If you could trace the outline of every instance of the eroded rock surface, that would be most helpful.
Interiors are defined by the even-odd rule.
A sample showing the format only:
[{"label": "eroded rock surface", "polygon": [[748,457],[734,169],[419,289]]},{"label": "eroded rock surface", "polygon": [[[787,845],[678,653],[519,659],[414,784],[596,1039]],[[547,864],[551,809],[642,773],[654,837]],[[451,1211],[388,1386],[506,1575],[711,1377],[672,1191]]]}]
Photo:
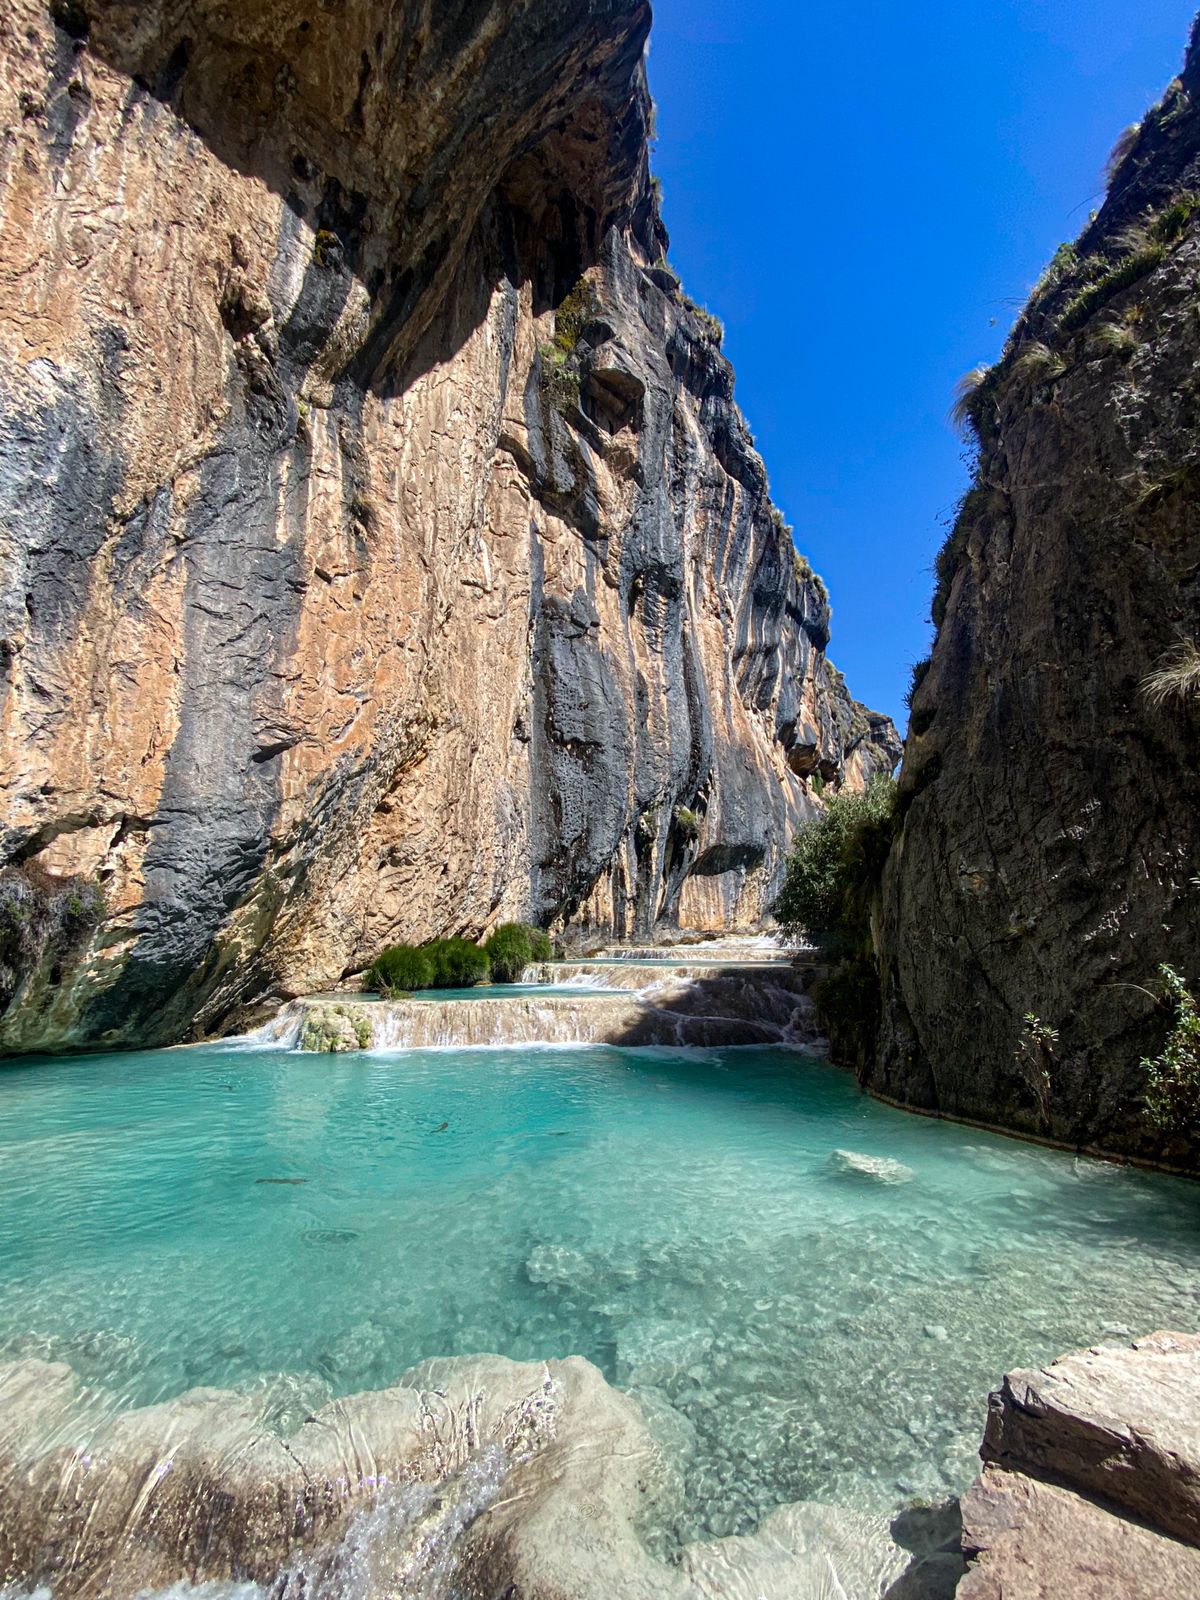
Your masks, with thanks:
[{"label": "eroded rock surface", "polygon": [[855,704],[826,658],[829,606],[776,516],[713,329],[660,262],[667,242],[648,177],[643,56],[650,8],[633,0],[413,7],[387,0],[13,2],[0,25],[0,626],[3,672],[0,855],[15,871],[104,888],[104,915],[15,953],[0,1041],[9,1050],[168,1040],[230,1026],[254,1000],[319,991],[366,964],[386,941],[479,930],[514,915],[574,931],[645,937],[655,925],[749,925],[771,900],[791,826],[812,807],[810,777],[860,784],[897,754],[891,725]]},{"label": "eroded rock surface", "polygon": [[958,1600],[1149,1600],[1200,1593],[1200,1431],[1197,1426],[1200,1385],[1200,1337],[1160,1333],[1124,1349],[1107,1347],[1069,1355],[1040,1371],[1012,1373],[992,1398],[983,1448],[984,1472],[962,1501],[963,1547],[972,1562],[957,1591]]},{"label": "eroded rock surface", "polygon": [[1005,356],[970,401],[979,435],[979,472],[939,565],[938,640],[915,697],[900,782],[904,827],[888,863],[878,924],[884,995],[874,1086],[909,1104],[1184,1165],[1196,1161],[1196,1148],[1147,1124],[1141,1058],[1159,1052],[1171,1018],[1151,995],[1159,962],[1200,983],[1200,764],[1200,700],[1195,687],[1157,699],[1145,690],[1148,674],[1200,655],[1200,526],[1195,423],[1200,381],[1195,302],[1200,236],[1193,199],[1200,186],[1200,53],[1193,43],[1182,74],[1148,115],[1114,175],[1104,207],[1073,247],[1060,250],[1015,329]]},{"label": "eroded rock surface", "polygon": [[389,1390],[330,1402],[285,1438],[270,1432],[249,1396],[202,1389],[163,1405],[98,1419],[98,1397],[82,1392],[67,1368],[32,1361],[0,1369],[0,1585],[51,1585],[58,1600],[127,1597],[182,1581],[244,1583],[249,1600],[335,1600],[349,1591],[364,1600],[403,1595],[408,1600],[488,1600],[505,1593],[531,1600],[750,1600],[804,1596],[871,1600],[902,1561],[882,1521],[822,1506],[781,1507],[755,1536],[691,1547],[677,1567],[651,1557],[638,1531],[668,1512],[678,1483],[634,1400],[607,1386],[596,1369],[580,1358],[523,1365],[495,1357],[426,1361]]}]

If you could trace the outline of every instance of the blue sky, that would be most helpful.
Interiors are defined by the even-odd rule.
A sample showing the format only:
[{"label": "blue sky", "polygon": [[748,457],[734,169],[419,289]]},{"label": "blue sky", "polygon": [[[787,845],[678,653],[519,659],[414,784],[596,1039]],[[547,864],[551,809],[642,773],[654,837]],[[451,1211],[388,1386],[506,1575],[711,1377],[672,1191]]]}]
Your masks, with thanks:
[{"label": "blue sky", "polygon": [[691,296],[721,316],[743,407],[798,545],[828,581],[833,605],[832,655],[857,696],[902,723],[910,665],[928,652],[931,563],[966,479],[961,443],[946,420],[955,382],[972,366],[995,358],[1025,295],[1059,242],[1076,234],[1101,200],[1103,166],[1117,135],[1149,106],[1180,67],[1195,0],[925,0],[921,6],[866,0],[852,8],[750,0],[656,0],[649,77],[659,109],[654,169],[662,180],[672,262]]}]

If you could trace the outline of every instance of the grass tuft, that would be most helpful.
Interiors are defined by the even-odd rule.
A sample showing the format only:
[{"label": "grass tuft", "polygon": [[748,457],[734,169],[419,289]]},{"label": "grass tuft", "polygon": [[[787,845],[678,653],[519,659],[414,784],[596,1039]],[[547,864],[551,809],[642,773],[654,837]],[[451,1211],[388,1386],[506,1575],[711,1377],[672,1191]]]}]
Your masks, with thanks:
[{"label": "grass tuft", "polygon": [[1179,646],[1155,669],[1142,679],[1141,692],[1148,703],[1156,709],[1161,709],[1171,701],[1200,699],[1200,649],[1195,642],[1188,640]]}]

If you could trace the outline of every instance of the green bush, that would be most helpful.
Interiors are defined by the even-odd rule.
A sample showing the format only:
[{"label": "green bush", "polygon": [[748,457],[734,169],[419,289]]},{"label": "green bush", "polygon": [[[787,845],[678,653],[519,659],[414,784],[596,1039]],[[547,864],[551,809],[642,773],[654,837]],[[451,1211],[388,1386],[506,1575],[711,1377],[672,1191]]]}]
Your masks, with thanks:
[{"label": "green bush", "polygon": [[469,940],[456,937],[431,942],[421,948],[433,965],[433,987],[442,988],[471,987],[487,979],[490,967],[488,956],[482,948]]},{"label": "green bush", "polygon": [[534,963],[552,960],[553,950],[549,936],[544,930],[525,923],[513,922],[497,926],[483,947],[490,963],[492,981],[499,983],[519,982],[525,968]]},{"label": "green bush", "polygon": [[1146,1104],[1150,1121],[1165,1133],[1194,1134],[1200,1129],[1200,1019],[1195,1000],[1181,975],[1164,963],[1158,970],[1163,1000],[1174,1012],[1173,1022],[1159,1056],[1142,1059],[1141,1066],[1146,1075]]},{"label": "green bush", "polygon": [[492,980],[503,984],[519,982],[526,967],[534,960],[533,948],[529,930],[524,924],[515,922],[500,925],[495,929],[483,947],[489,960]]},{"label": "green bush", "polygon": [[428,950],[404,943],[386,948],[364,974],[363,987],[367,990],[376,990],[386,995],[432,988],[435,981],[435,969]]},{"label": "green bush", "polygon": [[871,895],[882,871],[893,836],[895,786],[891,779],[877,779],[863,796],[836,794],[828,801],[823,816],[799,829],[787,866],[784,886],[774,910],[787,941],[798,944],[806,937],[832,954],[868,953],[870,948],[869,916]]}]

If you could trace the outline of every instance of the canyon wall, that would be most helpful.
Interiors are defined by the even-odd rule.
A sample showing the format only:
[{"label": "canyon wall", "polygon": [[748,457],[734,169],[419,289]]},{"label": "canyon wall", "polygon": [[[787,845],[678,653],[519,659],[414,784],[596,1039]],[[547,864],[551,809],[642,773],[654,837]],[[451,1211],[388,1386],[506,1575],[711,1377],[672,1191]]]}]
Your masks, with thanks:
[{"label": "canyon wall", "polygon": [[789,833],[825,784],[861,785],[899,755],[891,724],[854,703],[826,656],[829,604],[772,506],[713,320],[688,302],[664,258],[667,243],[647,165],[646,5],[627,0],[419,3],[415,0],[152,0],[12,0],[0,25],[0,668],[3,672],[0,780],[0,1046],[13,1050],[161,1042],[233,1026],[268,999],[321,989],[364,966],[385,942],[481,930],[514,915],[562,930],[568,940],[754,924],[773,898]]},{"label": "canyon wall", "polygon": [[1167,962],[1194,985],[1200,980],[1200,400],[1200,64],[1194,42],[1181,77],[1116,150],[1106,202],[1074,245],[1061,248],[1013,331],[1002,359],[964,399],[978,443],[978,472],[938,564],[936,647],[912,698],[912,719],[899,784],[902,825],[889,859],[875,928],[884,988],[880,1047],[867,1081],[905,1103],[1186,1165],[1197,1156],[1182,1130],[1154,1128],[1145,1115],[1143,1057],[1160,1051],[1172,1017],[1155,999],[1156,967]]}]

